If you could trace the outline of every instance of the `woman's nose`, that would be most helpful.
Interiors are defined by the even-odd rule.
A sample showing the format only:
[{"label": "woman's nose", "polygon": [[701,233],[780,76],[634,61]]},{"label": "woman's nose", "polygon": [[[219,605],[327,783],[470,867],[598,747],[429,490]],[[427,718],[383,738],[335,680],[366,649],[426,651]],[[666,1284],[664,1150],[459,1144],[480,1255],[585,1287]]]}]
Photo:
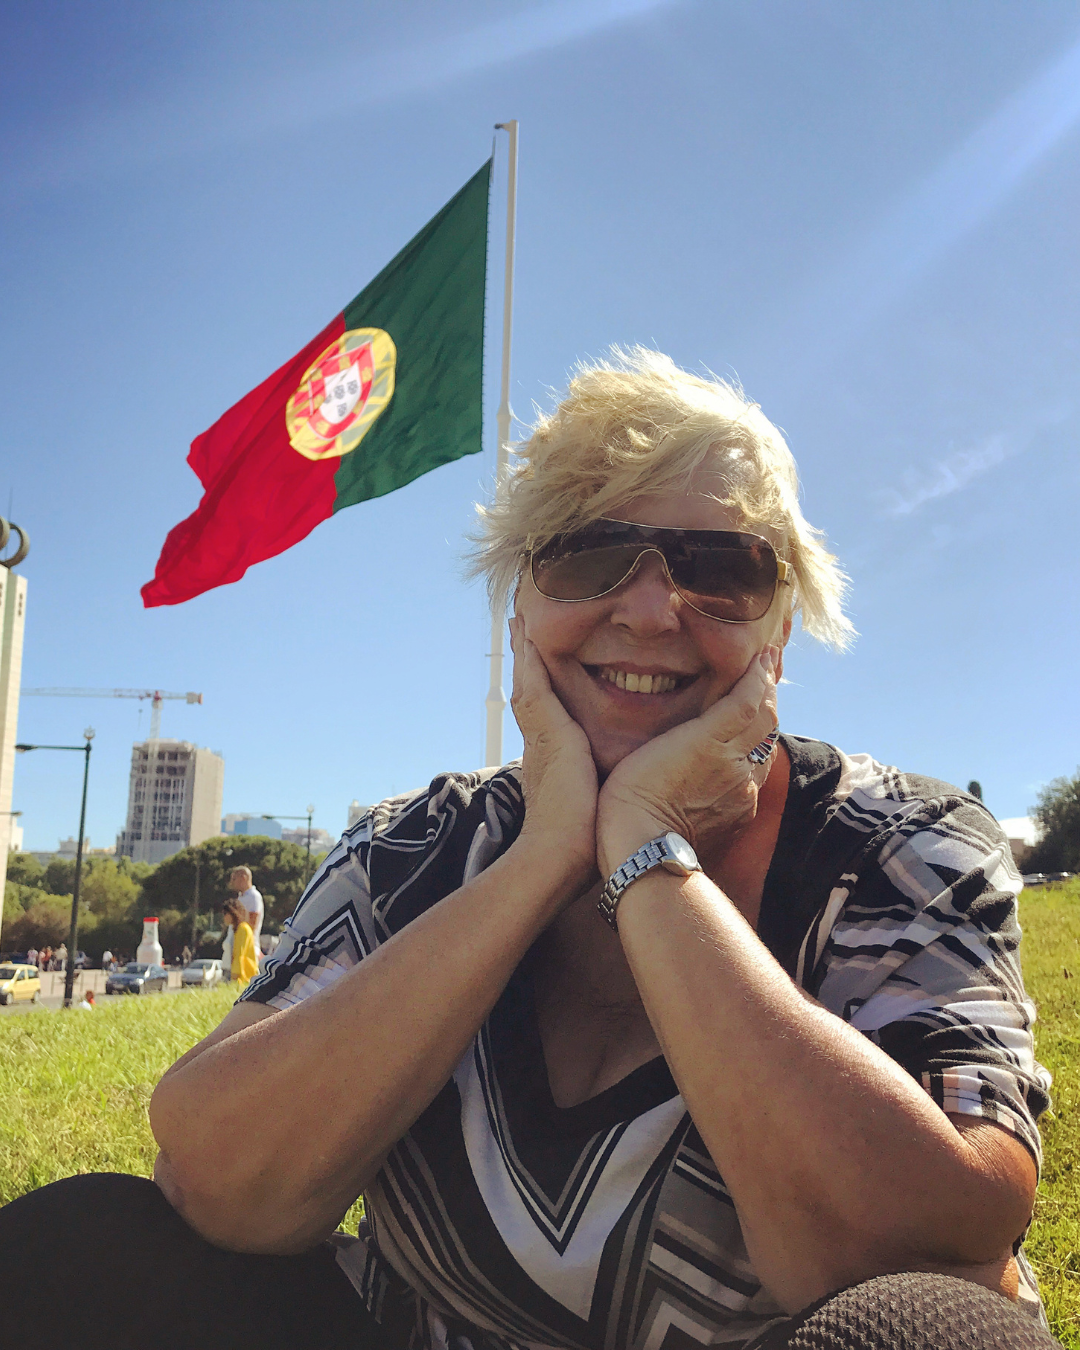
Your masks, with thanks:
[{"label": "woman's nose", "polygon": [[680,625],[679,612],[682,600],[670,578],[663,557],[656,553],[646,553],[638,561],[632,573],[613,594],[611,621],[637,633],[649,636],[678,629]]}]

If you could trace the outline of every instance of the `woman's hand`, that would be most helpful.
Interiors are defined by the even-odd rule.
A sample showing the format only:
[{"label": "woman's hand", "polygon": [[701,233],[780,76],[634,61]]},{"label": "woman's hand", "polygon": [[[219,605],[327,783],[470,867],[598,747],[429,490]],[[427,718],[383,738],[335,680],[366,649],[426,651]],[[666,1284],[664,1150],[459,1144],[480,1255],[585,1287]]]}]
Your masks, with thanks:
[{"label": "woman's hand", "polygon": [[540,846],[577,881],[577,894],[596,879],[596,819],[598,780],[589,742],[584,730],[570,717],[552,688],[547,669],[536,646],[525,637],[524,619],[517,615],[509,622],[514,658],[512,708],[524,741],[522,778],[526,812],[519,843]]},{"label": "woman's hand", "polygon": [[697,717],[644,744],[619,763],[600,790],[597,821],[597,855],[601,874],[606,876],[647,840],[672,829],[682,835],[704,856],[721,847],[756,816],[758,790],[767,777],[772,759],[757,767],[747,760],[747,753],[777,726],[775,672],[778,649],[766,646],[729,693]]}]

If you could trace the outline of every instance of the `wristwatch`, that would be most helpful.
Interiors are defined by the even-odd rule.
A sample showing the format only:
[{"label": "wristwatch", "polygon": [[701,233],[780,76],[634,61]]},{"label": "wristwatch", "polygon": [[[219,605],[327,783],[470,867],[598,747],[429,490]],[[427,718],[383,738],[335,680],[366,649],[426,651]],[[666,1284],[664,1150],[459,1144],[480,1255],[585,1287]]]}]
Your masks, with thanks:
[{"label": "wristwatch", "polygon": [[636,880],[658,866],[678,876],[686,877],[702,869],[692,846],[680,834],[668,832],[647,842],[614,871],[604,887],[597,907],[612,928],[617,931],[616,909],[625,890]]}]

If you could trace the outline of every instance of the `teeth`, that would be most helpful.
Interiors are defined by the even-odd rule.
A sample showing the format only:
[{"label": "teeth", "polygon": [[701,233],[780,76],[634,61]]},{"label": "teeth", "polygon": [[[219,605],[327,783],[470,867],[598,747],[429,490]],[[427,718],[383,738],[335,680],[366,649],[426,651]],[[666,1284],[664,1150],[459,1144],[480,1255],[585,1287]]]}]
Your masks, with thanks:
[{"label": "teeth", "polygon": [[647,694],[658,694],[673,691],[677,682],[676,677],[660,674],[647,674],[641,675],[631,672],[626,672],[609,667],[603,667],[600,672],[601,678],[613,683],[619,688],[632,692]]}]

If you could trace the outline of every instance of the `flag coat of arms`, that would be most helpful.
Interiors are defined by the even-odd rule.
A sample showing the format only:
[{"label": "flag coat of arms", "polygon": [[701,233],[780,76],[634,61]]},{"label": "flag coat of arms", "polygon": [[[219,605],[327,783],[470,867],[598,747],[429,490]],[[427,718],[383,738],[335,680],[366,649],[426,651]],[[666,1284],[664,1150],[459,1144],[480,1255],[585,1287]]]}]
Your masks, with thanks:
[{"label": "flag coat of arms", "polygon": [[281,553],[305,537],[317,524],[347,506],[391,492],[432,469],[482,449],[482,379],[488,207],[490,160],[353,301],[298,353],[231,408],[192,444],[187,460],[205,489],[197,510],[168,533],[153,578],[140,592],[147,607],[181,603],[217,586],[239,580],[251,565]]}]

